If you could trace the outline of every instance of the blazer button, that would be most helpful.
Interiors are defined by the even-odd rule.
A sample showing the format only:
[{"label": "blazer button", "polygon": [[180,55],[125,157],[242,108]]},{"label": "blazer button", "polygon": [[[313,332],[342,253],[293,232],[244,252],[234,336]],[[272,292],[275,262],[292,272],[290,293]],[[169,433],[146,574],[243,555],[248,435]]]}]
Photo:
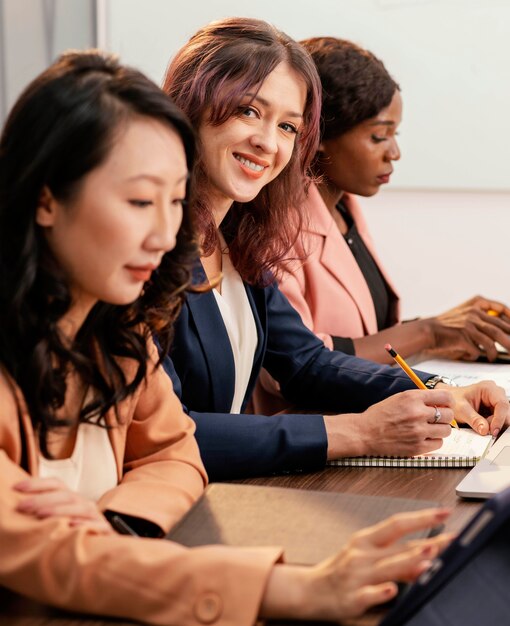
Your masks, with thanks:
[{"label": "blazer button", "polygon": [[222,605],[221,598],[215,593],[204,593],[197,602],[194,608],[195,617],[201,622],[205,624],[209,624],[217,620],[220,616],[222,612]]}]

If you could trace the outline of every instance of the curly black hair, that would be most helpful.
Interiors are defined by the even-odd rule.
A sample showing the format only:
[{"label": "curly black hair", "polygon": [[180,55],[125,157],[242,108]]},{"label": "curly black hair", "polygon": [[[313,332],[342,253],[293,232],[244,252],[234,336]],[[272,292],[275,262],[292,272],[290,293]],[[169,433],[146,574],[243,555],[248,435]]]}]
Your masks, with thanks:
[{"label": "curly black hair", "polygon": [[299,42],[310,52],[316,66],[321,80],[323,98],[321,128],[321,140],[333,139],[342,135],[362,122],[375,116],[390,103],[396,90],[400,91],[400,87],[390,75],[382,62],[370,52],[349,41],[332,37],[314,37]]},{"label": "curly black hair", "polygon": [[[0,364],[22,390],[33,423],[39,434],[41,450],[47,455],[46,437],[49,430],[64,423],[56,420],[56,411],[64,404],[67,375],[72,368],[91,391],[90,399],[81,410],[79,419],[105,425],[105,414],[135,392],[147,374],[148,342],[156,331],[163,356],[169,350],[173,322],[178,314],[190,282],[191,267],[198,254],[191,214],[185,209],[175,248],[164,256],[160,266],[135,302],[121,307],[99,301],[92,309],[71,345],[60,335],[58,323],[72,305],[69,286],[61,268],[51,252],[35,219],[36,210],[42,189],[46,186],[57,200],[66,201],[76,193],[85,176],[104,161],[109,153],[120,125],[136,115],[152,118],[172,128],[182,139],[190,172],[194,161],[195,145],[194,133],[185,115],[161,89],[137,70],[120,65],[115,57],[94,51],[66,53],[31,83],[22,94],[10,113],[0,140],[0,309],[2,316],[0,327]],[[131,359],[136,373],[128,379],[119,359]]]}]

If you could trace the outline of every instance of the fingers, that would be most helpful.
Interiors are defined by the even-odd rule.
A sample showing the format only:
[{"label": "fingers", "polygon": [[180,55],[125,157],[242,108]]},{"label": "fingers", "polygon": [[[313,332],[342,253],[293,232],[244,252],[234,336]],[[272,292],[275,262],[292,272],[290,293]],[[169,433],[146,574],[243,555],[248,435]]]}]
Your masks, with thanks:
[{"label": "fingers", "polygon": [[25,499],[17,504],[16,511],[32,515],[41,519],[53,516],[75,516],[90,519],[98,518],[101,515],[95,503],[79,496],[69,491],[53,491],[51,492],[39,493]]},{"label": "fingers", "polygon": [[352,611],[354,616],[361,615],[367,611],[368,609],[377,605],[385,603],[394,598],[398,592],[398,586],[392,582],[387,582],[377,585],[367,585],[360,588],[356,594],[354,594]]},{"label": "fingers", "polygon": [[379,560],[375,563],[372,571],[373,575],[373,582],[380,583],[389,581],[410,582],[414,580],[430,567],[432,560],[440,553],[436,545],[428,545],[420,548],[417,547],[405,550],[401,549],[398,553]]},{"label": "fingers", "polygon": [[428,420],[429,423],[434,424],[445,424],[450,425],[454,418],[454,412],[451,408],[441,407],[434,405],[430,410],[430,417]]},{"label": "fingers", "polygon": [[20,482],[14,485],[13,488],[18,491],[26,493],[41,493],[56,490],[63,490],[67,489],[64,483],[58,479],[54,478],[46,478],[34,477]]},{"label": "fingers", "polygon": [[400,513],[392,516],[381,522],[357,533],[356,532],[350,543],[358,547],[367,546],[386,547],[406,535],[417,531],[432,527],[444,522],[450,514],[450,509],[425,509],[420,511]]},{"label": "fingers", "polygon": [[[510,423],[510,405],[506,396],[505,390],[498,386],[493,381],[483,381],[474,385],[454,389],[454,394],[456,398],[455,411],[455,417],[468,424],[477,432],[482,435],[490,434],[497,435],[502,428]],[[489,414],[488,419],[480,414],[481,410]]]}]

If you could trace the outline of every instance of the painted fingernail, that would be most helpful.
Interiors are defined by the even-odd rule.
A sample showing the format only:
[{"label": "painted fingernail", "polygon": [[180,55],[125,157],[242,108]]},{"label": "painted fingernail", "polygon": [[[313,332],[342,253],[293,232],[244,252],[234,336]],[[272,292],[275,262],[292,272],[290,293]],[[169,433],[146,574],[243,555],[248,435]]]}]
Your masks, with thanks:
[{"label": "painted fingernail", "polygon": [[443,520],[449,516],[450,514],[450,510],[448,509],[443,509],[439,511],[438,511],[435,516],[437,520]]},{"label": "painted fingernail", "polygon": [[421,551],[421,555],[425,557],[429,557],[433,554],[434,550],[433,546],[425,546]]},{"label": "painted fingernail", "polygon": [[495,437],[497,437],[499,435],[500,431],[500,430],[501,429],[497,428],[492,432],[492,436]]}]

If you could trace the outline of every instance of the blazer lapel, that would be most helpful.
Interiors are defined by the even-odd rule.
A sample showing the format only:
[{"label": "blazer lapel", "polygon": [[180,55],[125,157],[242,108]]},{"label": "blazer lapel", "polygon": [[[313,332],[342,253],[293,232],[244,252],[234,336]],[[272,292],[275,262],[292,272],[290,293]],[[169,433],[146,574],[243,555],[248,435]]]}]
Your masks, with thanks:
[{"label": "blazer lapel", "polygon": [[309,200],[308,207],[311,218],[313,231],[316,235],[322,235],[323,245],[320,260],[323,267],[327,269],[351,296],[359,311],[367,333],[377,332],[377,324],[374,306],[371,295],[363,275],[346,241],[339,231],[328,209],[322,199],[318,190],[315,186],[311,186],[309,193]]},{"label": "blazer lapel", "polygon": [[[187,297],[187,305],[196,327],[198,336],[203,349],[203,357],[207,364],[211,385],[214,408],[215,412],[224,412],[226,405],[230,409],[234,394],[235,378],[235,365],[229,337],[214,295],[212,290],[205,293],[190,293]],[[206,282],[207,278],[201,263],[193,272],[193,282],[199,284]]]}]

